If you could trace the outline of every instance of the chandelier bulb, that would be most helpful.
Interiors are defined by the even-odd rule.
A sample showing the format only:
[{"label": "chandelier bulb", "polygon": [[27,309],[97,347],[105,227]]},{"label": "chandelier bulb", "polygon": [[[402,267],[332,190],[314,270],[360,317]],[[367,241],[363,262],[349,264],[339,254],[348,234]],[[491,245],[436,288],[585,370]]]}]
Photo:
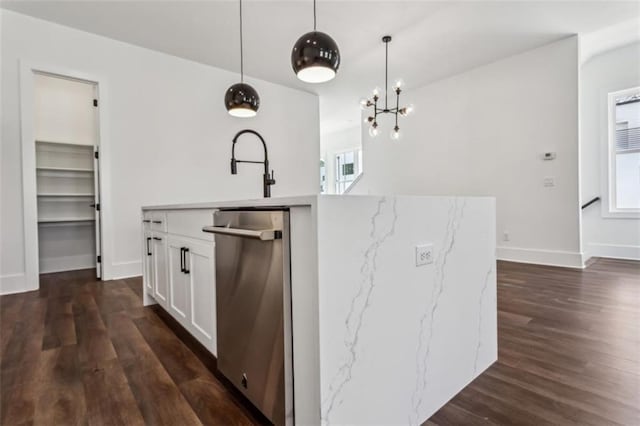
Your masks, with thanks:
[{"label": "chandelier bulb", "polygon": [[[371,137],[375,137],[379,134],[379,130],[378,130],[377,126],[372,125],[369,129],[369,134]],[[375,121],[374,124],[376,124]]]},{"label": "chandelier bulb", "polygon": [[402,135],[398,126],[395,126],[392,130],[390,135],[392,140],[396,141],[400,140]]}]

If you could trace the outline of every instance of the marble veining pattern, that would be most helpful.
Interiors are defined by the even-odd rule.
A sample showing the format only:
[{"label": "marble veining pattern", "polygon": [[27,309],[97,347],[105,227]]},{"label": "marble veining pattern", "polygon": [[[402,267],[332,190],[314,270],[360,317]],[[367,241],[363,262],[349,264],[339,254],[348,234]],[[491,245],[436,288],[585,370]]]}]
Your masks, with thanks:
[{"label": "marble veining pattern", "polygon": [[[344,344],[348,352],[347,360],[339,367],[329,387],[329,394],[323,404],[323,423],[329,424],[332,412],[343,388],[348,385],[351,380],[353,367],[357,360],[357,349],[360,331],[364,320],[367,309],[370,305],[376,284],[375,280],[376,274],[378,253],[381,246],[394,235],[398,217],[395,198],[381,197],[377,203],[377,208],[370,220],[371,226],[370,237],[372,241],[364,253],[364,257],[360,270],[360,281],[358,290],[351,301],[350,308],[345,321],[346,332],[344,340]],[[390,220],[385,221],[385,210],[391,209]]]},{"label": "marble veining pattern", "polygon": [[416,369],[416,383],[412,400],[414,412],[412,418],[408,419],[410,424],[420,424],[420,410],[428,383],[429,356],[431,351],[431,345],[434,332],[434,321],[439,305],[440,298],[445,289],[446,269],[448,258],[455,246],[456,240],[456,235],[464,216],[465,200],[456,198],[450,201],[447,226],[442,248],[435,261],[435,280],[432,291],[432,300],[431,307],[422,317],[420,321],[420,333],[418,337],[418,345],[416,357],[417,362]]},{"label": "marble veining pattern", "polygon": [[[473,197],[391,197],[361,196],[345,199],[321,198],[318,205],[320,277],[319,282],[320,393],[319,422],[325,425],[420,424],[498,358],[495,289],[495,201],[489,198]],[[433,244],[433,263],[416,266],[415,247],[424,244]]]},{"label": "marble veining pattern", "polygon": [[477,375],[478,371],[478,364],[480,352],[482,345],[483,314],[483,310],[485,294],[489,285],[490,280],[494,267],[493,269],[493,265],[486,274],[483,286],[482,287],[478,304],[479,307],[478,312],[478,319],[477,342],[474,359],[473,370],[473,376]]}]

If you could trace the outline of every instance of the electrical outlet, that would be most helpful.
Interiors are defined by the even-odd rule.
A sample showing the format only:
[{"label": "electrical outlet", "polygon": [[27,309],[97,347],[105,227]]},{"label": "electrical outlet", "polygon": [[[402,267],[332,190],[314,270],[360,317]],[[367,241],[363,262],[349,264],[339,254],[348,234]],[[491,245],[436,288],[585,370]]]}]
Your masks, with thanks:
[{"label": "electrical outlet", "polygon": [[545,177],[543,183],[545,188],[546,187],[554,187],[555,185],[555,178],[551,176],[549,177]]},{"label": "electrical outlet", "polygon": [[508,241],[510,240],[510,236],[508,232],[506,231],[504,231],[503,236],[503,241]]},{"label": "electrical outlet", "polygon": [[432,263],[433,261],[433,244],[425,244],[416,246],[415,253],[416,266],[420,266]]}]

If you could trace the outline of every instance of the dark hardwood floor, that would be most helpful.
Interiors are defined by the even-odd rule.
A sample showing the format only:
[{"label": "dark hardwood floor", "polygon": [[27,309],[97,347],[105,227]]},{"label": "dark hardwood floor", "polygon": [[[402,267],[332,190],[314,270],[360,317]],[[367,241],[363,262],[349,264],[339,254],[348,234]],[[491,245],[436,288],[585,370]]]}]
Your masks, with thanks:
[{"label": "dark hardwood floor", "polygon": [[[206,368],[193,345],[185,345],[152,309],[141,307],[141,282],[139,278],[100,283],[93,278],[93,270],[43,275],[39,291],[0,297],[0,421],[1,425],[35,424],[58,425],[84,424],[101,425],[190,425],[195,424],[228,425],[256,424],[260,420]],[[430,425],[521,424],[640,425],[640,263],[599,259],[584,271],[501,262],[498,266],[499,360],[426,422]]]}]

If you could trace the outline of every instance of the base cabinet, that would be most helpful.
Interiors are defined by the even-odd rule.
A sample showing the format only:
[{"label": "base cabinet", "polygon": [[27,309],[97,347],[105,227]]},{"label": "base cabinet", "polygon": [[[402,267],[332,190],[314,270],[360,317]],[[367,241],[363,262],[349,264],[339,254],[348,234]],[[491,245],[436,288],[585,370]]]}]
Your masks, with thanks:
[{"label": "base cabinet", "polygon": [[151,297],[155,297],[154,290],[155,285],[154,284],[153,263],[152,250],[152,245],[153,237],[152,233],[149,229],[145,229],[143,233],[143,280],[143,284],[145,288],[145,292]]},{"label": "base cabinet", "polygon": [[190,317],[190,308],[191,294],[188,276],[188,271],[185,267],[185,244],[183,239],[169,235],[168,240],[169,283],[170,300],[169,307],[169,313],[181,323],[188,321]]},{"label": "base cabinet", "polygon": [[217,356],[216,337],[216,299],[214,282],[215,278],[215,247],[213,243],[192,241],[187,244],[186,259],[191,300],[190,313],[190,323],[194,336],[213,353]]},{"label": "base cabinet", "polygon": [[213,212],[187,211],[171,212],[166,215],[166,228],[168,232],[159,232],[146,224],[143,227],[143,242],[144,254],[144,275],[143,280],[146,294],[152,297],[159,304],[191,334],[213,354],[217,356],[216,337],[215,259],[215,244],[211,235],[203,233],[200,229],[207,224],[206,219],[213,221]]},{"label": "base cabinet", "polygon": [[154,233],[153,236],[152,252],[153,266],[153,273],[154,293],[156,301],[166,309],[168,307],[169,301],[168,295],[169,285],[167,261],[167,239],[165,234],[159,233]]}]

